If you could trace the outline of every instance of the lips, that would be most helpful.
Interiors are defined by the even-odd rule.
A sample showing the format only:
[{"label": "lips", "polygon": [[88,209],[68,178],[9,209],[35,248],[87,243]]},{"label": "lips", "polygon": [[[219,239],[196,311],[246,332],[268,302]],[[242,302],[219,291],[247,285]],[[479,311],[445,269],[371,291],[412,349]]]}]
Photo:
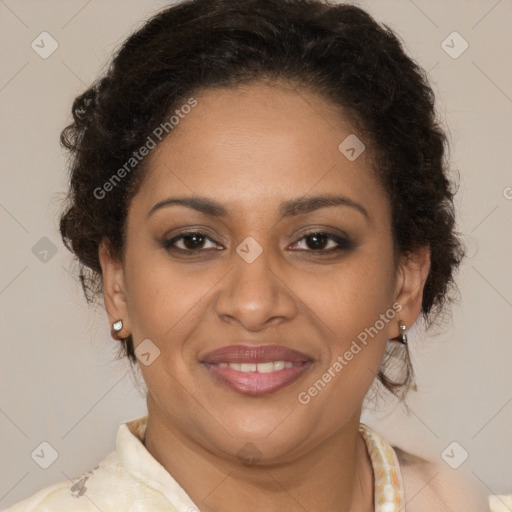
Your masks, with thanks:
[{"label": "lips", "polygon": [[238,345],[224,347],[208,353],[203,357],[202,362],[211,364],[228,363],[263,363],[273,361],[286,361],[294,363],[301,363],[313,360],[312,358],[301,352],[279,345],[262,345],[258,346]]},{"label": "lips", "polygon": [[237,392],[250,395],[260,395],[275,392],[293,383],[310,368],[314,359],[301,352],[279,345],[252,346],[242,345],[224,347],[206,354],[201,361],[212,377]]}]

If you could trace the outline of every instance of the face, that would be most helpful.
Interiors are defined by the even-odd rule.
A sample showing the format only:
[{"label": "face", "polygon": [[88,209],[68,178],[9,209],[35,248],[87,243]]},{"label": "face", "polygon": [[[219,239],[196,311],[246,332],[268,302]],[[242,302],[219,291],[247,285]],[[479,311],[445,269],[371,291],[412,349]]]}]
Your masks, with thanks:
[{"label": "face", "polygon": [[[388,338],[396,337],[399,317],[410,327],[420,311],[422,286],[429,265],[395,265],[391,232],[391,206],[370,166],[369,147],[354,160],[352,151],[341,152],[339,145],[355,131],[321,96],[282,84],[255,84],[234,89],[209,90],[195,96],[197,104],[150,154],[144,182],[128,208],[124,262],[116,263],[101,250],[106,302],[111,322],[123,317],[125,335],[132,333],[136,349],[147,354],[138,362],[148,389],[148,405],[161,422],[191,441],[225,457],[235,457],[248,442],[256,446],[260,455],[276,462],[297,457],[358,419],[363,399],[377,373]],[[211,354],[218,349],[243,345],[236,350]],[[194,197],[196,202],[170,201]]]}]

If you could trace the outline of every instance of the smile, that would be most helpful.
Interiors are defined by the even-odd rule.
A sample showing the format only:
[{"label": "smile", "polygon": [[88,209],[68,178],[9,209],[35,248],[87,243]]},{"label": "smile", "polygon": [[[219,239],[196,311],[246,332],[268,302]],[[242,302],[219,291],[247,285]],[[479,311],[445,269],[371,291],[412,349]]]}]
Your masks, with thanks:
[{"label": "smile", "polygon": [[246,345],[231,345],[206,354],[201,362],[215,380],[227,386],[238,393],[250,395],[262,395],[272,393],[289,386],[309,370],[313,363],[312,359],[305,354],[289,348],[277,345],[250,346]]},{"label": "smile", "polygon": [[294,366],[294,363],[287,361],[269,361],[271,362],[255,363],[219,363],[219,367],[226,367],[228,366],[234,370],[239,371],[246,373],[251,372],[265,373],[269,373],[282,370],[286,368],[290,368]]}]

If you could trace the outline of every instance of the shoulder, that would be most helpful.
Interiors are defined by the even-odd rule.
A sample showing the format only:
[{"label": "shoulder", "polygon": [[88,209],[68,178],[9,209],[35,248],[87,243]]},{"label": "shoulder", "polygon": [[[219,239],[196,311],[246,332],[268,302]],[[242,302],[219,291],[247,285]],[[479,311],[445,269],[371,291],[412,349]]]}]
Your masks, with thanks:
[{"label": "shoulder", "polygon": [[457,512],[463,510],[467,512],[489,512],[487,495],[483,492],[477,492],[475,486],[471,485],[466,477],[462,477],[457,471],[451,468],[442,461],[437,463],[426,460],[398,448],[394,447],[400,466],[403,481],[405,497],[408,512]]},{"label": "shoulder", "polygon": [[88,511],[93,511],[97,512],[98,508],[95,497],[100,494],[113,484],[115,485],[119,480],[119,465],[114,451],[107,456],[94,468],[68,481],[59,482],[41,489],[34,494],[0,512],[41,512],[61,510]]}]

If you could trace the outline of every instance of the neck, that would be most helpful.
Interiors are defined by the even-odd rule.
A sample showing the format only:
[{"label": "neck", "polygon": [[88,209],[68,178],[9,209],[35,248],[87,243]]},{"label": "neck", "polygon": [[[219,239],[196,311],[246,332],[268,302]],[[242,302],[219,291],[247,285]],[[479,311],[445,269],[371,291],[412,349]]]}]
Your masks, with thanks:
[{"label": "neck", "polygon": [[244,511],[253,512],[264,510],[270,512],[286,510],[290,512],[303,512],[307,510],[324,510],[340,512],[370,512],[374,510],[373,497],[373,473],[370,459],[364,441],[358,433],[360,411],[338,432],[322,441],[313,449],[291,461],[271,464],[248,465],[212,452],[184,432],[152,402],[148,393],[148,422],[145,439],[145,447],[179,484],[202,512],[234,512],[239,510],[242,502]]}]

